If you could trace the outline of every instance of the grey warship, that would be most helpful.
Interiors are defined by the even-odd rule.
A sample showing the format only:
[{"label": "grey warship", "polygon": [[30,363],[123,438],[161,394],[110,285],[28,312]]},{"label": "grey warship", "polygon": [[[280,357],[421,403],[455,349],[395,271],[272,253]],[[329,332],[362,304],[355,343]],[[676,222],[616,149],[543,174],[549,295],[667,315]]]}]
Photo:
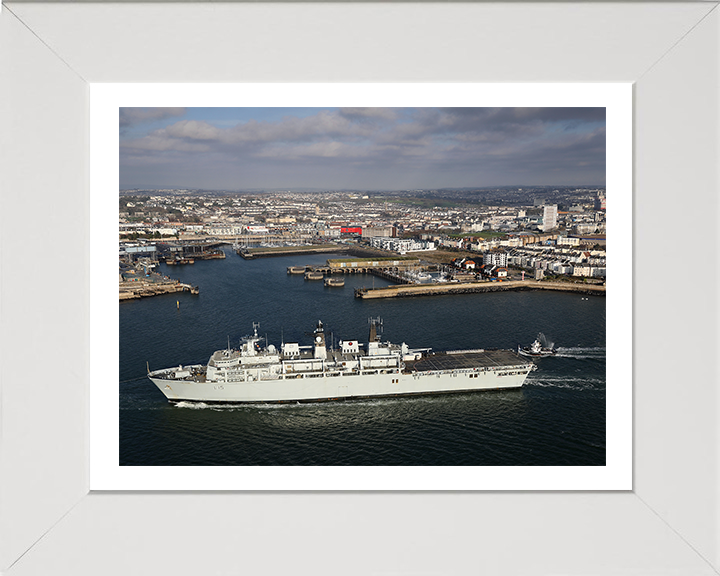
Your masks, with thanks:
[{"label": "grey warship", "polygon": [[258,324],[253,325],[253,334],[242,339],[239,348],[228,348],[214,352],[206,365],[179,366],[149,372],[148,376],[170,402],[189,401],[216,403],[270,403],[326,401],[519,388],[535,365],[511,350],[468,349],[433,353],[430,348],[412,349],[406,344],[384,343],[378,333],[381,319],[371,319],[368,341],[361,345],[358,340],[341,340],[337,348],[327,348],[324,325],[320,320],[312,333],[313,344],[302,346],[298,343],[283,343],[279,349],[272,344],[259,345],[265,340],[257,335]]}]

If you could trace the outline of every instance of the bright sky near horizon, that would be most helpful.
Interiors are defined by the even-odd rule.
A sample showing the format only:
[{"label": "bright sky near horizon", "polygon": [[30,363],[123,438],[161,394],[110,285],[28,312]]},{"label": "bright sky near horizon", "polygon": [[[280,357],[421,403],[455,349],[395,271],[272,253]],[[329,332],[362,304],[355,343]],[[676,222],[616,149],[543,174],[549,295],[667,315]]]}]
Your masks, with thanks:
[{"label": "bright sky near horizon", "polygon": [[540,185],[601,186],[605,184],[606,156],[606,108],[557,108],[120,108],[120,188],[195,188],[224,190],[302,188],[371,190]]}]

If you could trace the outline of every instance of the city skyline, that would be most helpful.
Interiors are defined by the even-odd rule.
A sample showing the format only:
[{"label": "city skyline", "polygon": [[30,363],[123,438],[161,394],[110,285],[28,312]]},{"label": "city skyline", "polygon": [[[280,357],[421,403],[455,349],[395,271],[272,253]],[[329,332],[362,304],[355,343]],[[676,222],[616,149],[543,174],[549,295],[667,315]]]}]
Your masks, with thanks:
[{"label": "city skyline", "polygon": [[120,188],[197,188],[230,190],[296,188],[385,190],[520,185],[605,185],[606,156],[605,108],[121,108],[119,118],[120,148]]}]

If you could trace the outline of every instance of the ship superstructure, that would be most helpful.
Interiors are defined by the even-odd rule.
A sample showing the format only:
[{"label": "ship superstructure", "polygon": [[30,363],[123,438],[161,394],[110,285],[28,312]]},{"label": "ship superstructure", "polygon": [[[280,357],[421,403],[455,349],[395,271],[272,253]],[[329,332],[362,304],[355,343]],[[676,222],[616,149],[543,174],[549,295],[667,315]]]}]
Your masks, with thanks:
[{"label": "ship superstructure", "polygon": [[149,372],[149,377],[170,401],[184,401],[256,403],[335,400],[372,397],[443,393],[521,387],[534,365],[511,350],[463,350],[433,353],[428,349],[412,349],[404,343],[398,345],[383,341],[377,332],[381,324],[380,319],[371,319],[368,342],[361,345],[358,340],[341,340],[337,348],[327,346],[324,325],[319,321],[312,333],[313,345],[302,346],[297,343],[283,343],[279,349],[270,343],[262,348],[255,323],[253,334],[242,339],[238,349],[228,348],[214,352],[206,365],[181,366]]}]

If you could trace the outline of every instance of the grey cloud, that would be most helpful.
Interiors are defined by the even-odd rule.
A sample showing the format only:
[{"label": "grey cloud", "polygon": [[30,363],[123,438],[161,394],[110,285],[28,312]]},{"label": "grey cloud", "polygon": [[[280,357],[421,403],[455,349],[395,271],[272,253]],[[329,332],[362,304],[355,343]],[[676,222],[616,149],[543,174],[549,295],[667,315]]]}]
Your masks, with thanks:
[{"label": "grey cloud", "polygon": [[379,107],[373,108],[350,108],[346,107],[339,110],[340,115],[352,120],[393,120],[397,118],[399,110],[391,108],[383,108]]},{"label": "grey cloud", "polygon": [[226,141],[230,143],[250,142],[257,141],[261,142],[284,141],[304,141],[337,137],[359,137],[366,136],[374,130],[369,127],[356,123],[336,112],[322,111],[315,115],[303,118],[287,117],[276,123],[251,121],[228,130]]},{"label": "grey cloud", "polygon": [[222,138],[224,131],[205,122],[192,120],[184,120],[176,123],[164,129],[156,131],[154,135],[159,138],[166,134],[170,139],[184,140],[218,140]]},{"label": "grey cloud", "polygon": [[182,150],[199,141],[207,145],[208,149],[228,153],[237,153],[244,152],[256,154],[263,153],[269,147],[283,147],[290,143],[315,142],[331,143],[334,138],[349,142],[370,137],[378,129],[361,123],[353,122],[336,112],[323,112],[304,118],[287,117],[278,122],[259,122],[254,120],[228,128],[219,128],[206,122],[191,120],[184,120],[154,131],[142,138],[124,141],[123,146],[130,148],[165,150]]},{"label": "grey cloud", "polygon": [[495,183],[522,175],[528,183],[547,181],[546,174],[588,175],[588,182],[598,182],[605,169],[605,110],[601,108],[559,108],[483,109],[479,108],[409,109],[350,108],[334,111],[324,110],[302,118],[288,116],[276,122],[252,121],[229,127],[220,127],[204,121],[182,120],[137,139],[121,141],[121,156],[125,166],[175,165],[184,172],[193,167],[193,178],[221,179],[221,174],[256,174],[259,180],[264,170],[269,180],[288,179],[287,185],[303,186],[303,178],[312,179],[315,186],[326,176],[338,183],[346,173],[349,186],[363,187],[363,183],[404,178],[435,180],[432,185],[482,185],[492,173]]},{"label": "grey cloud", "polygon": [[186,113],[186,108],[133,108],[125,107],[119,109],[119,124],[121,128],[124,128],[143,123],[160,120],[167,118],[181,116]]},{"label": "grey cloud", "polygon": [[493,125],[534,122],[559,122],[568,121],[591,122],[604,122],[606,117],[605,108],[575,107],[545,107],[541,108],[521,107],[519,108],[442,108],[438,110],[452,117],[485,122],[486,125]]},{"label": "grey cloud", "polygon": [[430,109],[417,116],[418,122],[414,129],[418,132],[425,130],[429,133],[438,134],[458,133],[475,134],[477,138],[498,140],[499,135],[503,138],[516,138],[520,136],[530,136],[542,134],[548,127],[553,126],[564,129],[576,128],[584,124],[605,123],[605,108],[442,108],[436,110]]}]

